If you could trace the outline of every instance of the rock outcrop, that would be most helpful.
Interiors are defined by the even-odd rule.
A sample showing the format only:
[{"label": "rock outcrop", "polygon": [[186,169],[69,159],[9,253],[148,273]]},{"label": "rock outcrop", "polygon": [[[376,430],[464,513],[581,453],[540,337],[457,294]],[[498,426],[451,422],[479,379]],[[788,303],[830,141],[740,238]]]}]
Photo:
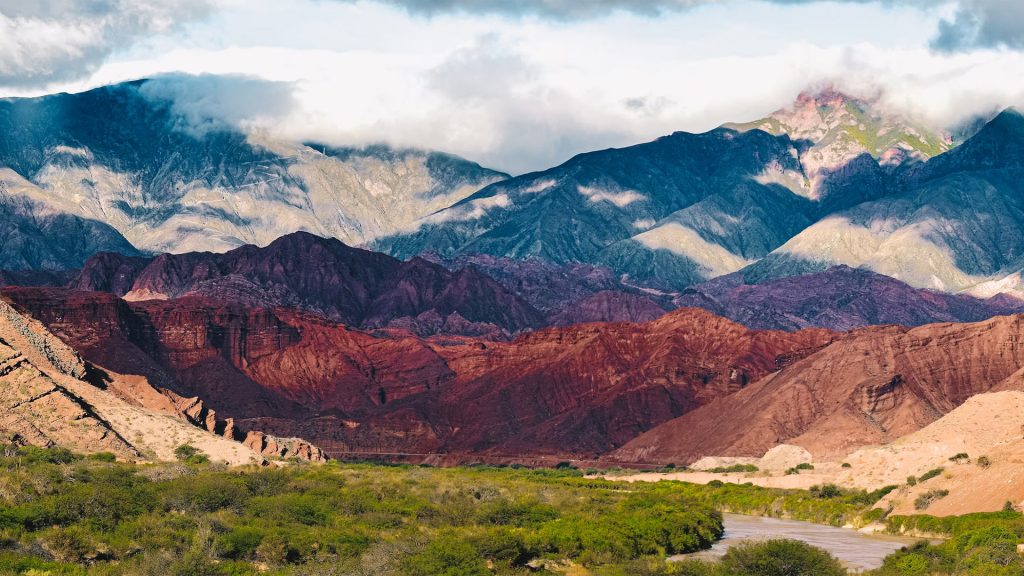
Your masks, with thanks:
[{"label": "rock outcrop", "polygon": [[777,444],[793,444],[809,450],[816,458],[833,458],[847,454],[857,447],[887,443],[932,423],[978,393],[1020,387],[1019,373],[1024,365],[1024,316],[1007,316],[972,324],[936,324],[910,329],[893,326],[866,328],[851,332],[820,351],[798,361],[729,396],[716,401],[641,435],[609,456],[615,460],[687,463],[705,456],[759,456]]},{"label": "rock outcrop", "polygon": [[154,458],[173,459],[173,448],[182,443],[191,443],[214,459],[236,464],[256,463],[261,457],[241,444],[205,432],[182,420],[166,416],[158,405],[154,410],[143,406],[144,402],[123,400],[114,390],[132,387],[157,396],[161,395],[139,379],[124,381],[85,362],[77,353],[35,321],[27,318],[4,301],[0,301],[0,400],[5,413],[0,419],[0,430],[6,442],[44,447],[60,446],[82,453],[109,452],[127,461]]},{"label": "rock outcrop", "polygon": [[592,324],[540,330],[506,343],[457,336],[424,340],[402,331],[381,331],[374,337],[296,310],[243,308],[190,298],[167,301],[126,302],[108,294],[42,289],[10,289],[6,294],[31,312],[90,359],[120,373],[142,375],[184,397],[198,397],[219,407],[219,418],[233,418],[236,427],[284,437],[302,437],[332,454],[385,452],[514,455],[546,454],[593,455],[606,452],[648,429],[745,386],[827,344],[835,335],[826,331],[756,332],[701,310],[678,310],[649,323]]}]

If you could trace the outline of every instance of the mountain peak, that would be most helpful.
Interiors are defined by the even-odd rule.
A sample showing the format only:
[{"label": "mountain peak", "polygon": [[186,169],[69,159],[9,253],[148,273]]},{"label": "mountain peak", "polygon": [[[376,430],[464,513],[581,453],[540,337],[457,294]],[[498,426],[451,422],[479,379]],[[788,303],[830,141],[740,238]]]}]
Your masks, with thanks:
[{"label": "mountain peak", "polygon": [[830,194],[828,178],[854,164],[861,157],[870,158],[882,165],[898,165],[908,162],[925,161],[954,147],[954,139],[948,133],[931,129],[898,114],[882,104],[878,96],[854,97],[830,85],[823,88],[801,92],[792,104],[775,112],[764,118],[743,124],[725,125],[736,130],[760,130],[776,135],[786,135],[795,141],[803,141],[799,158],[815,196],[820,199]]}]

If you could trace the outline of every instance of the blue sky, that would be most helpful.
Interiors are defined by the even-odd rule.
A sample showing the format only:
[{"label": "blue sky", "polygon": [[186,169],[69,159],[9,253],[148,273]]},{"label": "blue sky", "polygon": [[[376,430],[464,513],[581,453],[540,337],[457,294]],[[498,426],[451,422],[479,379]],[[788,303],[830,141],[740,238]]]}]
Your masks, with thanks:
[{"label": "blue sky", "polygon": [[236,124],[290,138],[317,139],[336,144],[388,143],[450,151],[514,173],[544,168],[583,151],[644,141],[676,130],[701,131],[725,122],[754,119],[790,102],[800,91],[830,83],[858,95],[878,97],[884,105],[938,127],[1024,101],[1024,10],[1016,0],[904,1],[590,0],[384,0],[380,1],[300,0],[44,0],[30,6],[19,0],[0,0],[0,95],[19,96],[78,90],[129,79],[174,73],[246,76],[245,82],[190,80],[187,89],[168,89],[188,116],[221,116]]}]

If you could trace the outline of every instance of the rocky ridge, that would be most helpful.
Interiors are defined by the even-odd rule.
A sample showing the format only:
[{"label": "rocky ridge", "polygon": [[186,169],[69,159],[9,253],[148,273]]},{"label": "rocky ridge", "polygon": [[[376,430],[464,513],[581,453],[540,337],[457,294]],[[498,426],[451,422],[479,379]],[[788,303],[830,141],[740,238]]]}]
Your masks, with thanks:
[{"label": "rocky ridge", "polygon": [[278,435],[303,437],[333,454],[394,452],[505,456],[550,455],[583,456],[604,453],[656,425],[739,389],[827,344],[833,336],[828,331],[757,332],[699,310],[678,310],[649,323],[590,324],[540,330],[504,343],[461,337],[418,338],[400,331],[385,331],[371,336],[296,310],[248,308],[190,298],[167,301],[126,302],[108,294],[25,288],[4,291],[92,361],[121,373],[140,375],[184,397],[196,396],[215,403],[239,426]]},{"label": "rocky ridge", "polygon": [[1024,365],[1024,316],[1005,316],[971,324],[934,324],[910,329],[892,326],[857,329],[816,353],[794,363],[740,391],[662,425],[628,443],[609,457],[621,460],[688,463],[705,456],[759,456],[777,444],[793,444],[807,449],[815,458],[826,459],[842,456],[861,446],[884,444],[929,425],[977,394],[1020,385],[1018,373]]}]

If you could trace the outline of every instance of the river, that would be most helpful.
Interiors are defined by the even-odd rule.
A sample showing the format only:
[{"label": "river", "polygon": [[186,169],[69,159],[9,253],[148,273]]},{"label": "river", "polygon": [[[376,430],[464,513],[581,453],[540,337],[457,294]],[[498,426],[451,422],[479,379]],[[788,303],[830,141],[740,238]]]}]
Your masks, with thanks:
[{"label": "river", "polygon": [[711,549],[688,555],[674,556],[673,560],[692,558],[711,559],[721,557],[729,547],[745,540],[761,540],[782,538],[800,540],[827,551],[837,558],[853,572],[860,572],[880,567],[885,557],[903,547],[914,544],[919,539],[897,536],[861,533],[851,529],[839,528],[799,521],[732,514],[724,514],[725,535]]}]

